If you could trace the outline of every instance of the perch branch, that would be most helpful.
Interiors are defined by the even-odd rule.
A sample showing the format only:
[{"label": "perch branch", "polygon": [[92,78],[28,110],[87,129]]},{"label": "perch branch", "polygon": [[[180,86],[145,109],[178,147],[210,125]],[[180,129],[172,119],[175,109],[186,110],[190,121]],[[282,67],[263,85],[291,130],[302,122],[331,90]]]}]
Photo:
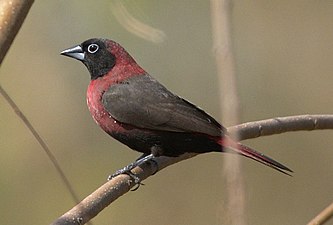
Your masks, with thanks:
[{"label": "perch branch", "polygon": [[[134,187],[135,185],[128,175],[123,174],[107,182],[83,200],[77,205],[53,222],[52,225],[81,225],[86,223],[114,201]],[[227,129],[233,133],[237,132],[239,140],[242,140],[292,131],[331,129],[333,129],[333,115],[301,115],[299,116],[280,117],[278,118],[258,121],[241,124]],[[163,157],[156,158],[156,163],[147,163],[133,169],[132,172],[142,180],[143,180],[154,174],[157,169],[161,170],[166,167],[181,161],[195,156],[197,154],[185,154],[177,158]]]}]

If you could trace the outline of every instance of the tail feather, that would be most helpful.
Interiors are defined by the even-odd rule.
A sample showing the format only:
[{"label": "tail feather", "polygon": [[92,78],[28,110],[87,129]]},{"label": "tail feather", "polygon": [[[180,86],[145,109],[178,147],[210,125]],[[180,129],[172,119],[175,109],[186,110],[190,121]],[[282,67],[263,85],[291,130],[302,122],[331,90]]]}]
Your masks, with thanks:
[{"label": "tail feather", "polygon": [[236,142],[230,138],[224,137],[218,141],[220,145],[231,149],[237,153],[246,157],[250,158],[259,162],[276,170],[287,175],[291,176],[292,175],[287,172],[293,172],[292,170],[278,162],[268,157],[263,154],[252,149],[238,142]]}]

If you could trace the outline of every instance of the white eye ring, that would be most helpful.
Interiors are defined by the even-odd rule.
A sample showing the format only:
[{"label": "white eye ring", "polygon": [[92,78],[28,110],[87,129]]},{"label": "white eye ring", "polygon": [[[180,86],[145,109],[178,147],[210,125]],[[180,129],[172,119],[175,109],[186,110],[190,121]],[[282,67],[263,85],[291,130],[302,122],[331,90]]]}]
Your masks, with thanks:
[{"label": "white eye ring", "polygon": [[87,49],[89,53],[93,54],[97,52],[99,50],[99,46],[96,44],[90,44]]}]

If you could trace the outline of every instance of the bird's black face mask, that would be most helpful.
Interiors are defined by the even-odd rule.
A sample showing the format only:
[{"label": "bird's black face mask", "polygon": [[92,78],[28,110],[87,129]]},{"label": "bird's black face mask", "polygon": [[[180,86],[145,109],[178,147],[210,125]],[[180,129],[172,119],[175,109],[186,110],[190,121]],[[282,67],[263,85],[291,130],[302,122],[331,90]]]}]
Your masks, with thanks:
[{"label": "bird's black face mask", "polygon": [[61,54],[78,60],[82,62],[86,66],[89,71],[91,76],[91,80],[97,79],[99,77],[103,76],[109,72],[114,66],[116,62],[115,56],[108,50],[104,39],[89,39],[81,44],[67,49],[61,52]]}]

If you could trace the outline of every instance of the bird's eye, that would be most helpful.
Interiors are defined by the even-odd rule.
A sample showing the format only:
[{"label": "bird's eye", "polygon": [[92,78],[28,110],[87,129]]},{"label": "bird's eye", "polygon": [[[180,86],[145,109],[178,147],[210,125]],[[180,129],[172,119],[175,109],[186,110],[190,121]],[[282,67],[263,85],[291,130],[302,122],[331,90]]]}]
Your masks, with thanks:
[{"label": "bird's eye", "polygon": [[99,46],[96,44],[90,44],[87,49],[89,53],[93,54],[97,52],[99,50]]}]

